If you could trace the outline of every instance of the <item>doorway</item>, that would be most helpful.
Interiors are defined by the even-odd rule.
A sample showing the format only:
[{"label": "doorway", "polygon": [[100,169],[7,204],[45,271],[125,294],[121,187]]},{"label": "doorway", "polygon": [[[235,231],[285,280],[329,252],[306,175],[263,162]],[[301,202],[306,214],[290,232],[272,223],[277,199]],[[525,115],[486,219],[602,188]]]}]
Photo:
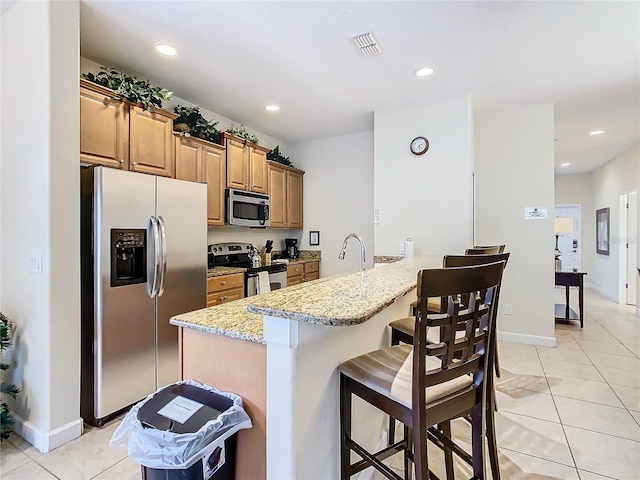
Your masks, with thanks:
[{"label": "doorway", "polygon": [[573,205],[555,205],[554,217],[563,218],[571,218],[573,221],[573,233],[560,234],[558,238],[558,248],[561,253],[562,266],[563,270],[581,271],[581,259],[582,241],[581,232],[582,228],[581,213],[581,204]]},{"label": "doorway", "polygon": [[637,305],[636,291],[637,279],[637,252],[638,230],[638,191],[631,191],[620,196],[620,236],[621,240],[620,245],[620,297],[619,302],[623,304],[632,305]]}]

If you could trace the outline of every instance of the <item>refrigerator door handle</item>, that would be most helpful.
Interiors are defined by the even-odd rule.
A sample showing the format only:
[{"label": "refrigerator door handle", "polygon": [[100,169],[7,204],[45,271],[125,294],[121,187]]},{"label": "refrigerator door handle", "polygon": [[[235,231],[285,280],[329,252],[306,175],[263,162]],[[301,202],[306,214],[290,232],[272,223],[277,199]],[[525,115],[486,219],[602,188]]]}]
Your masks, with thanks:
[{"label": "refrigerator door handle", "polygon": [[159,232],[158,221],[156,217],[152,216],[150,220],[152,228],[152,232],[154,239],[154,273],[152,285],[149,295],[150,298],[154,298],[158,292],[158,285],[160,265],[159,259],[160,245],[160,239]]},{"label": "refrigerator door handle", "polygon": [[167,252],[166,237],[165,224],[162,216],[158,216],[158,221],[160,229],[161,238],[162,260],[161,267],[160,284],[158,292],[158,297],[162,296],[164,292],[165,285],[165,281],[167,262]]}]

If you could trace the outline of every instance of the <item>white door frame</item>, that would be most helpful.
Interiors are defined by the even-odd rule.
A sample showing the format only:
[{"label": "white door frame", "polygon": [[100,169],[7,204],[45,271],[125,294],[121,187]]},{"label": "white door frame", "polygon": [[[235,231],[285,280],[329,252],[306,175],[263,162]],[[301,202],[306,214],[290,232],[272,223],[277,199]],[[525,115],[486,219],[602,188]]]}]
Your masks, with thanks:
[{"label": "white door frame", "polygon": [[620,226],[619,259],[619,289],[618,302],[621,304],[637,305],[636,290],[637,274],[635,266],[630,267],[629,263],[637,254],[638,230],[637,220],[633,222],[630,230],[628,221],[629,217],[629,209],[626,207],[630,200],[630,194],[635,192],[635,204],[633,208],[638,212],[638,192],[635,188],[625,192],[620,195]]}]

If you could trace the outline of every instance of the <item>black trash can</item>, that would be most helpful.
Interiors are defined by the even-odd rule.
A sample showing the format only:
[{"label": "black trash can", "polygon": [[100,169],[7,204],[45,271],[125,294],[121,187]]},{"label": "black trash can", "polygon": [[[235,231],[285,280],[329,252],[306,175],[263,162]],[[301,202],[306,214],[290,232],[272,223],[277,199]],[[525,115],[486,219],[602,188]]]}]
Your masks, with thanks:
[{"label": "black trash can", "polygon": [[142,480],[231,480],[235,479],[236,433],[240,428],[250,428],[251,422],[243,408],[240,397],[189,380],[165,387],[134,407],[127,415],[114,434],[111,446],[125,446],[125,440],[131,458],[141,463]]}]

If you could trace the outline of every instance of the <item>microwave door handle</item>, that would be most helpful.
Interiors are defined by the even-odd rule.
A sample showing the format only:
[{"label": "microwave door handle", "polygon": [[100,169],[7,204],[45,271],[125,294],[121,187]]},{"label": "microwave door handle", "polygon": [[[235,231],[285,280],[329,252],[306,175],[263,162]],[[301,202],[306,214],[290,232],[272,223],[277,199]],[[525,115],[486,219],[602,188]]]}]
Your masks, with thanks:
[{"label": "microwave door handle", "polygon": [[150,298],[154,298],[157,293],[159,274],[159,268],[160,266],[159,261],[160,241],[158,227],[158,221],[153,215],[150,219],[154,244],[154,264],[153,279],[151,289],[149,296]]},{"label": "microwave door handle", "polygon": [[160,283],[158,291],[158,297],[162,296],[164,292],[167,262],[167,253],[166,236],[165,223],[162,216],[158,216],[158,221],[160,232],[161,251],[162,253],[161,268]]}]

